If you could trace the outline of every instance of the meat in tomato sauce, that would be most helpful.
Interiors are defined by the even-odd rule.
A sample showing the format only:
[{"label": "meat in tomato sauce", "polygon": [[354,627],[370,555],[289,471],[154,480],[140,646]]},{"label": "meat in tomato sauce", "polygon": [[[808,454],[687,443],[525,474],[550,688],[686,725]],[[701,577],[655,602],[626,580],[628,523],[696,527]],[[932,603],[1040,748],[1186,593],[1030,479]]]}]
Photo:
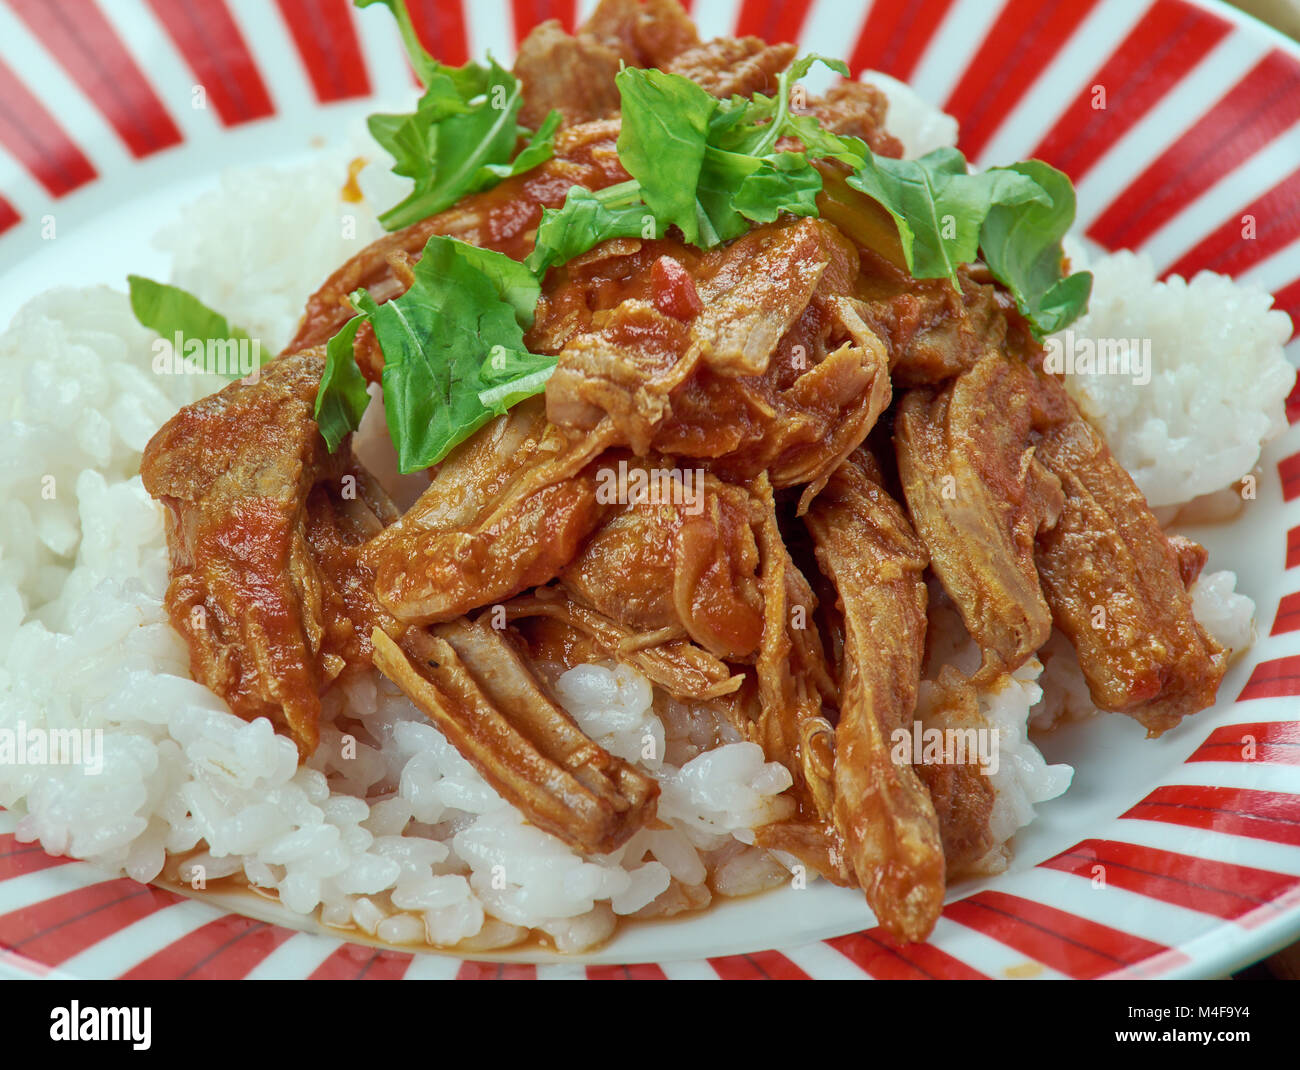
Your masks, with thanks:
[{"label": "meat in tomato sauce", "polygon": [[[756,830],[757,841],[863,893],[888,933],[922,940],[935,925],[947,882],[988,849],[992,791],[978,771],[914,767],[891,757],[890,736],[913,725],[925,655],[930,580],[953,602],[985,659],[973,676],[945,668],[925,716],[957,723],[975,716],[974,691],[1018,669],[1058,628],[1074,645],[1095,702],[1159,733],[1213,702],[1227,657],[1194,618],[1187,589],[1205,560],[1199,546],[1164,535],[1141,494],[1041,360],[1042,351],[1014,303],[979,264],[961,265],[954,281],[912,278],[867,205],[860,220],[829,204],[819,218],[785,214],[707,250],[679,236],[613,238],[547,271],[524,343],[556,364],[543,393],[488,421],[429,471],[427,488],[403,514],[345,445],[329,454],[312,415],[327,343],[353,315],[347,296],[361,288],[380,304],[402,296],[430,236],[444,235],[521,260],[531,252],[543,211],[560,207],[573,188],[599,191],[630,180],[618,157],[620,64],[678,72],[718,98],[772,92],[795,50],[750,39],[705,42],[670,0],[606,0],[575,36],[548,22],[524,41],[516,64],[533,128],[555,109],[562,120],[551,160],[378,241],[333,272],[309,301],[296,338],[256,383],[237,383],[179,413],[150,441],[141,467],[146,488],[168,508],[170,618],[189,644],[192,672],[246,718],[267,716],[308,755],[317,743],[321,693],[346,674],[377,665],[526,819],[584,853],[607,853],[656,821],[655,780],[587,739],[552,696],[554,668],[601,659],[631,663],[670,697],[708,705],[791,773],[787,818]],[[902,153],[884,128],[884,99],[870,85],[845,84],[807,105],[826,127],[859,137],[884,158]],[[668,499],[611,498],[601,490],[612,471],[650,486],[660,472],[676,481]],[[372,383],[383,379],[385,358],[368,323],[354,338],[356,363]],[[1101,632],[1091,624],[1100,606],[1116,624]],[[845,177],[827,164],[827,189]]]}]

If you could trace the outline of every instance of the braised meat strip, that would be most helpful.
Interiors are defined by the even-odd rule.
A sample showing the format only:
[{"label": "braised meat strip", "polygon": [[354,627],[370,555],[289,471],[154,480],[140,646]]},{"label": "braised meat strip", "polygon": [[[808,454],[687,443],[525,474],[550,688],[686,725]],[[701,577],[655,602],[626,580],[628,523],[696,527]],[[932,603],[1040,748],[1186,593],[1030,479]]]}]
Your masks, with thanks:
[{"label": "braised meat strip", "polygon": [[431,633],[411,629],[400,646],[379,629],[374,634],[376,665],[405,692],[503,798],[519,808],[532,823],[586,853],[607,854],[624,843],[653,816],[659,785],[651,778],[595,745],[547,694],[512,644],[483,618],[473,622],[462,620],[437,626]]},{"label": "braised meat strip", "polygon": [[744,676],[685,638],[667,637],[661,632],[643,633],[617,622],[588,607],[577,604],[553,588],[538,588],[532,593],[509,601],[503,606],[506,621],[526,626],[536,619],[557,628],[549,634],[526,631],[542,648],[560,652],[558,657],[569,665],[595,660],[612,659],[631,664],[654,683],[676,698],[695,701],[708,701],[735,694],[745,683]]},{"label": "braised meat strip", "polygon": [[[1188,715],[1212,705],[1227,664],[1227,654],[1195,619],[1187,585],[1199,572],[1204,556],[1187,540],[1172,541],[1164,535],[1143,496],[1097,432],[1076,410],[1072,418],[1042,436],[1036,457],[1060,481],[1065,499],[1057,524],[1037,537],[1035,562],[1055,624],[1075,646],[1093,700],[1101,709],[1128,714],[1147,728],[1149,736],[1158,736]],[[1065,393],[1054,381],[1047,388]]]},{"label": "braised meat strip", "polygon": [[991,348],[973,366],[939,389],[911,389],[898,405],[893,429],[898,468],[911,517],[930,555],[933,568],[994,673],[1015,671],[1048,639],[1053,622],[1035,568],[1035,537],[1054,526],[1062,508],[1061,483],[1035,456],[1035,442],[1042,429],[1064,418],[1065,407],[1058,398],[1054,406],[1040,395],[1037,376],[1027,367]]},{"label": "braised meat strip", "polygon": [[645,489],[621,510],[607,518],[560,574],[560,583],[573,599],[628,627],[647,632],[660,631],[673,638],[685,636],[718,657],[736,660],[748,658],[758,648],[763,628],[763,604],[757,575],[759,552],[750,526],[749,496],[700,471],[679,472],[650,460],[620,458],[617,464],[608,460],[601,471],[615,494],[619,477],[643,477],[634,485]]},{"label": "braised meat strip", "polygon": [[[974,871],[995,845],[991,822],[995,793],[987,770],[971,760],[959,761],[955,753],[944,752],[944,761],[916,763],[913,768],[927,789],[936,813],[942,845],[948,882]],[[938,729],[946,740],[955,739],[953,734],[992,729],[980,710],[977,689],[962,673],[948,664],[940,669],[937,680],[921,681],[916,716],[924,733]]]},{"label": "braised meat strip", "polygon": [[142,456],[141,473],[146,489],[167,507],[167,536],[171,563],[166,602],[171,622],[189,644],[193,676],[226,699],[236,713],[250,720],[263,715],[287,729],[305,756],[317,746],[321,691],[347,668],[369,663],[371,629],[393,626],[370,594],[371,575],[357,559],[356,547],[397,515],[380,486],[343,450],[329,455],[312,416],[324,353],[313,348],[263,367],[257,382],[238,382],[182,410],[153,436]]},{"label": "braised meat strip", "polygon": [[922,940],[931,930],[943,902],[945,865],[938,820],[930,794],[908,762],[892,759],[893,733],[900,728],[910,734],[925,647],[927,594],[924,577],[928,556],[899,505],[880,487],[872,458],[861,451],[837,468],[805,516],[819,563],[839,593],[839,608],[844,620],[844,659],[839,684],[839,719],[834,732],[834,828],[844,844],[845,858],[883,927],[900,940]]},{"label": "braised meat strip", "polygon": [[516,406],[457,447],[439,466],[428,488],[406,515],[366,546],[365,561],[374,570],[377,599],[400,621],[418,625],[454,619],[472,609],[506,599],[530,587],[548,582],[572,559],[582,541],[597,527],[604,509],[597,500],[595,458],[613,435],[594,434],[581,441],[572,441],[546,420],[540,401],[532,400]]}]

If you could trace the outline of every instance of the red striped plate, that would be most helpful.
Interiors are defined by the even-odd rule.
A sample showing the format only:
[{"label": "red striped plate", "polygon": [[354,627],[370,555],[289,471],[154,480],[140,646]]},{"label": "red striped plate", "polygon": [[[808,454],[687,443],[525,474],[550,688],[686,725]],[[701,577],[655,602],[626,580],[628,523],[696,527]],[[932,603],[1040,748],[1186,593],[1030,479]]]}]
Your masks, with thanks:
[{"label": "red striped plate", "polygon": [[[1048,757],[1077,766],[1075,786],[1020,837],[1012,871],[956,891],[928,944],[900,947],[878,931],[855,896],[827,887],[771,893],[667,925],[634,927],[598,953],[576,961],[519,952],[488,962],[368,947],[307,926],[262,901],[187,898],[105,874],[14,840],[15,818],[0,812],[0,971],[101,977],[524,978],[901,978],[1189,976],[1223,973],[1300,936],[1300,428],[1267,451],[1258,499],[1232,527],[1198,533],[1259,604],[1260,641],[1226,678],[1220,705],[1150,745],[1121,717],[1065,726],[1044,744]],[[1102,246],[1141,248],[1167,273],[1213,269],[1260,284],[1300,320],[1300,49],[1221,4],[1170,0],[695,0],[703,35],[739,32],[786,40],[906,79],[962,122],[962,148],[980,165],[1037,155],[1069,172],[1078,186],[1080,229]],[[0,322],[32,294],[57,282],[99,282],[153,266],[144,239],[157,222],[139,191],[167,201],[231,164],[281,159],[412,85],[393,28],[340,0],[0,0]],[[531,25],[551,17],[573,27],[593,0],[411,0],[413,21],[430,50],[453,64],[488,50],[505,59]],[[43,220],[57,215],[59,233],[82,236],[77,258],[41,239]],[[1240,217],[1256,217],[1256,239],[1241,241]],[[209,106],[193,107],[198,84]]]}]

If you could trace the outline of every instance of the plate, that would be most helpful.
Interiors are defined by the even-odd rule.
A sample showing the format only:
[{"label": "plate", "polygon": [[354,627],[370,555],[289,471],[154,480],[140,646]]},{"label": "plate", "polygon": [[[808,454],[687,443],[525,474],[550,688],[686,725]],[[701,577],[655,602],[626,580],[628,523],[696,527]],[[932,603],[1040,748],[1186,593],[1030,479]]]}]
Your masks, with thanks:
[{"label": "plate", "polygon": [[[15,840],[16,817],[0,811],[0,972],[24,976],[128,977],[431,978],[1055,978],[1219,976],[1300,936],[1300,426],[1300,395],[1293,395],[1291,430],[1265,451],[1257,497],[1233,525],[1192,531],[1258,604],[1259,641],[1224,678],[1219,704],[1150,744],[1131,720],[1108,716],[1064,727],[1041,742],[1047,758],[1076,766],[1075,784],[1016,839],[1017,857],[1007,874],[954,888],[930,942],[900,947],[879,932],[858,895],[823,883],[727,902],[688,919],[628,925],[600,951],[576,958],[522,951],[480,959],[378,948],[339,935],[251,895],[190,897],[106,874]],[[848,59],[854,72],[877,68],[907,81],[962,122],[962,149],[980,166],[1037,155],[1069,173],[1078,187],[1080,229],[1099,246],[1147,251],[1163,273],[1211,269],[1261,284],[1300,322],[1300,48],[1227,6],[1183,0],[916,0],[695,1],[702,36],[747,32]],[[155,228],[231,165],[291,161],[412,85],[391,21],[354,12],[347,0],[113,0],[0,0],[0,324],[33,294],[56,284],[120,283],[125,272],[165,273],[167,263],[147,244]],[[488,50],[504,61],[533,23],[555,17],[571,28],[593,5],[585,0],[415,0],[412,14],[431,52],[454,64]],[[1253,240],[1242,240],[1244,216],[1254,216]]]}]

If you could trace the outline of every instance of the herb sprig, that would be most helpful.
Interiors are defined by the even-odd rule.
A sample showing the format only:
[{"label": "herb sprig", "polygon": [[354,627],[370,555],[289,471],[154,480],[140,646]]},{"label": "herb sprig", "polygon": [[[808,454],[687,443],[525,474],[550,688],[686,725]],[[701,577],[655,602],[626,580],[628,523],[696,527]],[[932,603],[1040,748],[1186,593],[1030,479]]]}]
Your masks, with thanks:
[{"label": "herb sprig", "polygon": [[[791,112],[790,88],[819,62],[846,76],[849,69],[840,61],[808,54],[779,75],[777,95],[719,100],[685,77],[652,69],[625,68],[615,77],[621,100],[621,130],[617,145],[620,161],[633,180],[594,193],[575,186],[561,208],[545,210],[529,265],[539,274],[611,237],[659,237],[670,227],[676,227],[688,243],[708,248],[741,235],[754,223],[771,222],[781,214],[817,216],[816,198],[823,180],[806,153],[777,150],[781,137],[796,137],[815,128],[815,120]],[[842,142],[829,147],[824,139],[817,144],[823,155],[852,152]]]},{"label": "herb sprig", "polygon": [[[359,8],[381,3],[394,14],[414,70],[425,88],[414,112],[403,114],[373,114],[368,119],[370,134],[394,159],[393,173],[413,179],[414,187],[408,196],[378,217],[387,230],[399,229],[441,212],[467,194],[490,188],[506,177],[531,170],[552,157],[554,136],[562,117],[553,110],[535,132],[519,124],[518,115],[524,98],[519,80],[490,57],[487,67],[470,61],[461,67],[449,67],[432,58],[418,41],[404,0],[355,0]],[[516,153],[521,138],[528,142]]]},{"label": "herb sprig", "polygon": [[382,383],[386,419],[402,473],[414,472],[435,463],[491,418],[543,389],[556,359],[528,352],[522,334],[531,324],[540,292],[540,282],[526,266],[502,254],[447,237],[432,235],[413,271],[413,283],[403,296],[379,305],[362,289],[350,299],[358,313],[327,345],[326,364],[316,402],[315,417],[331,451],[359,424],[369,398],[352,349],[361,324],[369,322],[384,356]]}]

